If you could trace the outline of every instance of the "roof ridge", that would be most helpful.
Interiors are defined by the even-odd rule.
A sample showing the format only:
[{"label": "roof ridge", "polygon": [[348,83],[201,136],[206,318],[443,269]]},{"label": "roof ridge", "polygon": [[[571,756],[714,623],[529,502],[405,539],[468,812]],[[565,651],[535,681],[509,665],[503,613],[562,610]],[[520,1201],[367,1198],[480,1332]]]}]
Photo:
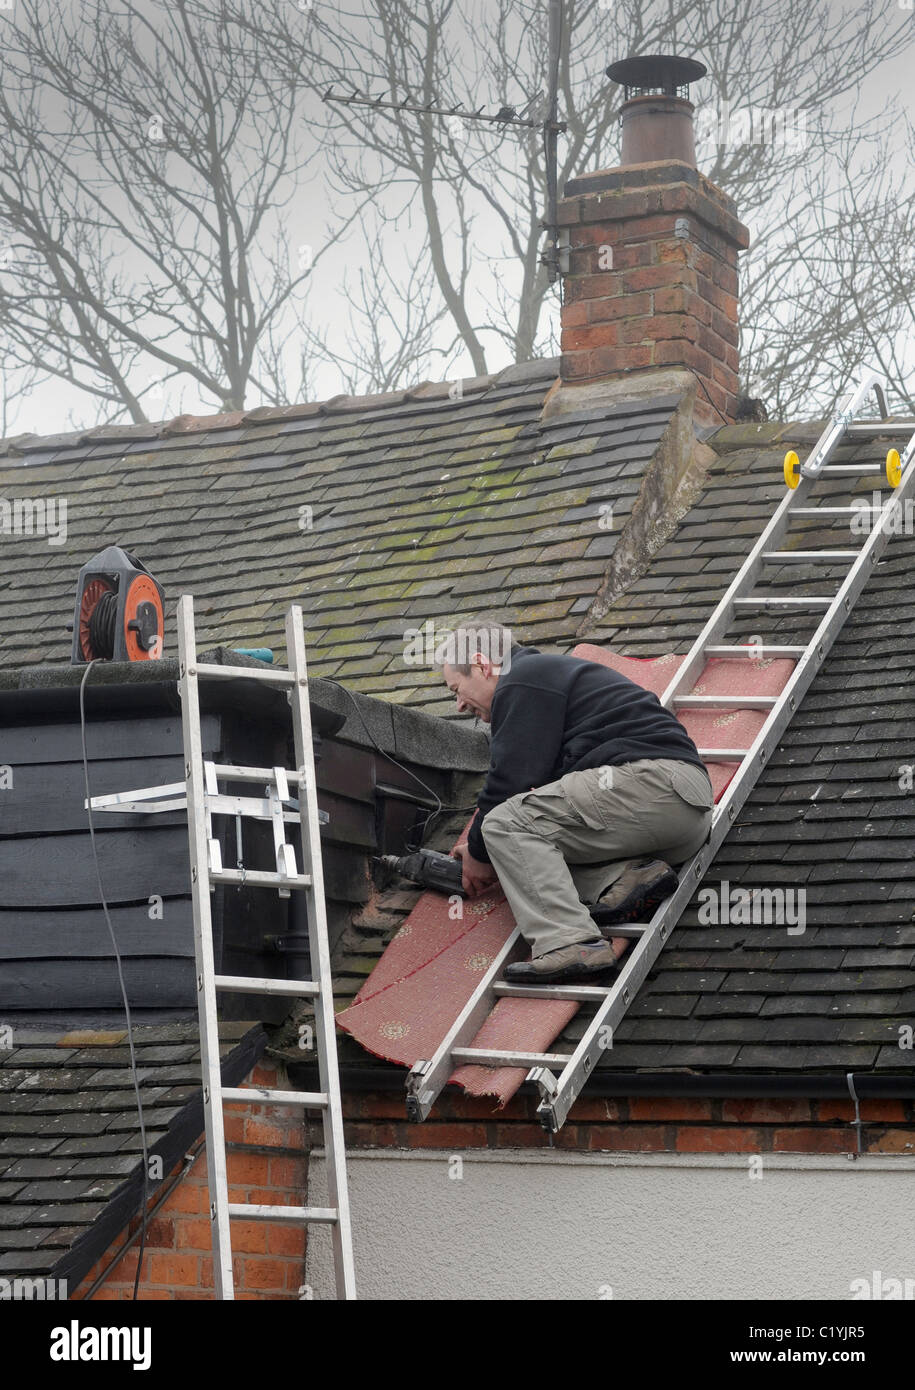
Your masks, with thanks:
[{"label": "roof ridge", "polygon": [[115,425],[105,424],[75,431],[44,436],[31,432],[0,439],[0,457],[76,447],[84,444],[123,439],[156,439],[234,429],[240,426],[319,416],[336,416],[374,410],[415,401],[430,401],[449,397],[458,402],[468,395],[477,396],[497,385],[512,385],[559,376],[559,357],[510,364],[497,372],[470,377],[457,376],[438,382],[428,380],[403,389],[363,395],[338,393],[320,402],[301,402],[283,406],[260,405],[249,410],[221,411],[205,416],[184,413],[163,421]]}]

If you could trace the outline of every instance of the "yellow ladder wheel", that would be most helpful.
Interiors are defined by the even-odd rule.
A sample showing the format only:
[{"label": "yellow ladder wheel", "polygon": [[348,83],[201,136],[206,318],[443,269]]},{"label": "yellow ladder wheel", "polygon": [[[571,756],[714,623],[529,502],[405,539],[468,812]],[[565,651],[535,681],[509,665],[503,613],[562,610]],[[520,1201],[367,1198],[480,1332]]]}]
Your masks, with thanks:
[{"label": "yellow ladder wheel", "polygon": [[793,489],[798,486],[800,479],[800,462],[797,453],[793,451],[789,451],[786,455],[784,461],[784,478],[787,487]]},{"label": "yellow ladder wheel", "polygon": [[901,460],[900,455],[897,449],[893,448],[888,451],[886,462],[886,473],[890,486],[894,489],[898,486],[901,479]]}]

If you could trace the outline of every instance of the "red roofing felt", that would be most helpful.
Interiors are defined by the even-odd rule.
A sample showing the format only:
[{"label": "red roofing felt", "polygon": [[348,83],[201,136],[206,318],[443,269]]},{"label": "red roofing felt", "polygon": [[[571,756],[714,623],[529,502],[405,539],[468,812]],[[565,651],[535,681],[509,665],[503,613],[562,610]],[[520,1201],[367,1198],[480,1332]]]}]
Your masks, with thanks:
[{"label": "red roofing felt", "polygon": [[[483,972],[511,933],[516,923],[500,888],[481,898],[463,901],[459,910],[441,893],[425,891],[349,1008],[336,1015],[339,1025],[372,1054],[411,1068],[417,1060],[431,1058],[446,1032],[469,999]],[[470,1045],[498,1050],[546,1051],[576,1013],[580,1005],[561,1001],[501,998]],[[788,681],[795,663],[788,659],[710,659],[690,694],[778,695]],[[681,721],[699,747],[748,747],[764,723],[765,712],[721,709],[683,712]],[[651,659],[625,658],[601,647],[580,643],[570,654],[609,666],[660,696],[685,657],[672,655]],[[493,1095],[503,1107],[524,1081],[528,1068],[495,1068],[463,1064],[449,1078],[470,1094]],[[738,769],[737,763],[712,763],[709,768],[717,801]],[[510,959],[525,959],[529,948],[521,942]]]}]

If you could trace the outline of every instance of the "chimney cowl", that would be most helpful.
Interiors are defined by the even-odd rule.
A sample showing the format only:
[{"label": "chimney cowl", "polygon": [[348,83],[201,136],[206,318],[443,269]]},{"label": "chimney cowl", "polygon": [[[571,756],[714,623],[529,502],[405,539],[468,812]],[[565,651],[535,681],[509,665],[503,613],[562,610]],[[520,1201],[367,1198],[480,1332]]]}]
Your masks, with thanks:
[{"label": "chimney cowl", "polygon": [[688,98],[688,85],[707,74],[707,68],[699,61],[668,55],[642,55],[628,58],[610,65],[606,70],[607,75],[616,83],[624,86],[626,102],[636,96],[653,95]]},{"label": "chimney cowl", "polygon": [[689,83],[703,77],[707,71],[704,65],[694,60],[665,55],[643,55],[629,58],[610,65],[606,71],[613,81],[624,86],[625,100],[619,112],[622,129],[621,166],[675,160],[696,168],[696,158],[693,123],[693,106],[688,99]]}]

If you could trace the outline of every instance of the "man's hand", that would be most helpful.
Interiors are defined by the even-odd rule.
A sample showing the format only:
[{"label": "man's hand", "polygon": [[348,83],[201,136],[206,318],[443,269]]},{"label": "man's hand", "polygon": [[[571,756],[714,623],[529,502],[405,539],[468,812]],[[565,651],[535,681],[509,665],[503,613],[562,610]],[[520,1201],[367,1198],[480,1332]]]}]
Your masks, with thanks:
[{"label": "man's hand", "polygon": [[497,875],[492,865],[475,859],[467,849],[466,842],[455,846],[452,852],[454,857],[459,859],[462,864],[462,885],[466,893],[471,897],[479,895],[496,881]]}]

